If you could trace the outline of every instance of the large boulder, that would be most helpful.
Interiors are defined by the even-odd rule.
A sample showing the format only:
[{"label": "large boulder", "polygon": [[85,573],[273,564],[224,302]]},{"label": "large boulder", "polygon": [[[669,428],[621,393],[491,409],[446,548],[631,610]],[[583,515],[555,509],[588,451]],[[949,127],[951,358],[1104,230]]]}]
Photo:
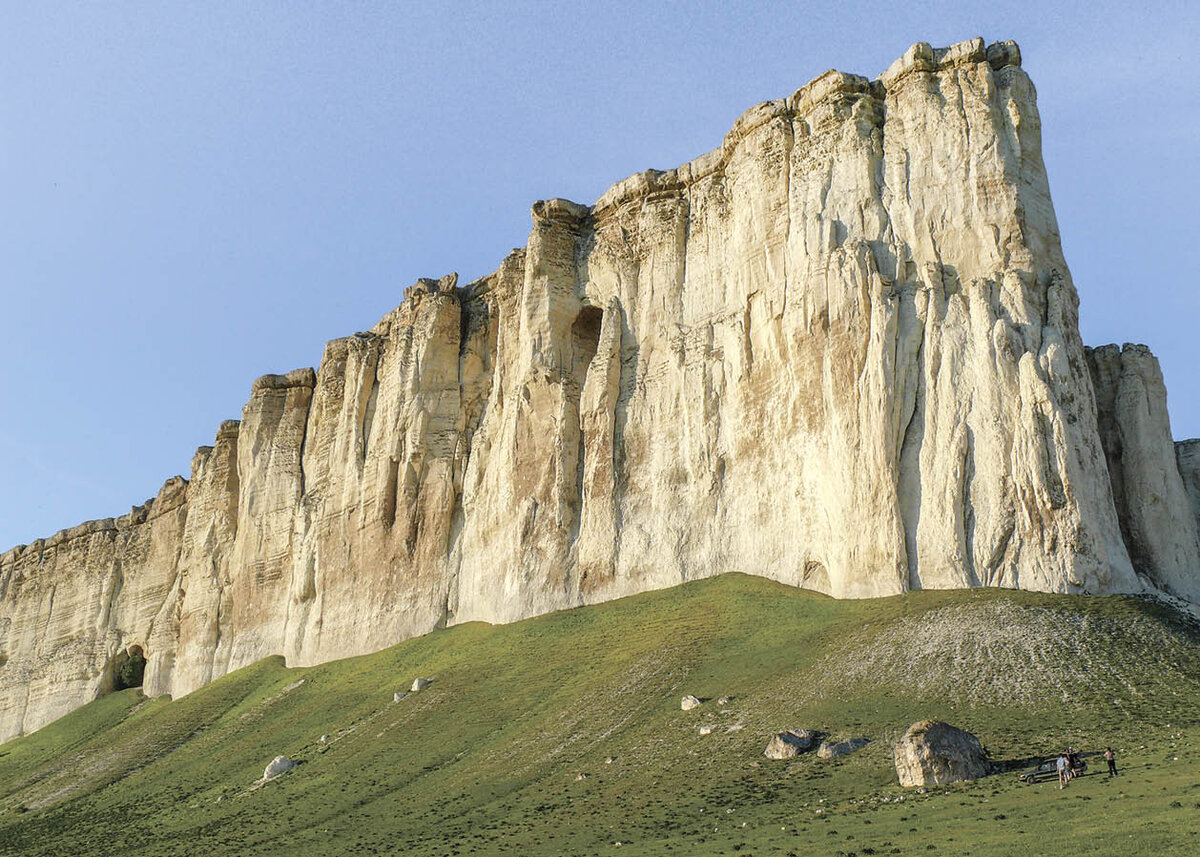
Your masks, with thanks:
[{"label": "large boulder", "polygon": [[990,773],[990,766],[981,742],[973,734],[940,721],[927,720],[912,724],[895,747],[895,763],[900,784],[905,787],[939,785],[960,781],[977,779]]},{"label": "large boulder", "polygon": [[802,753],[811,750],[819,738],[819,733],[805,729],[789,729],[772,736],[763,754],[770,759],[781,760],[793,758]]},{"label": "large boulder", "polygon": [[265,768],[263,776],[263,780],[269,780],[279,776],[295,767],[297,763],[289,759],[283,755],[278,755]]},{"label": "large boulder", "polygon": [[870,743],[868,738],[852,738],[837,742],[823,741],[817,751],[818,758],[828,760],[836,758],[855,752]]}]

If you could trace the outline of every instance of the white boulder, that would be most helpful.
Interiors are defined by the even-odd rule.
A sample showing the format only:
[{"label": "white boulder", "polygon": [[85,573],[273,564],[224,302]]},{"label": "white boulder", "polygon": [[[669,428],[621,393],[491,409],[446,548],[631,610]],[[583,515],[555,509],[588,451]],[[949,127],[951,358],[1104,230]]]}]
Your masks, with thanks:
[{"label": "white boulder", "polygon": [[895,764],[900,784],[905,787],[939,785],[960,781],[977,779],[990,773],[991,767],[981,743],[973,734],[940,721],[927,720],[913,723],[894,748]]},{"label": "white boulder", "polygon": [[263,780],[271,780],[289,771],[298,764],[283,755],[278,755],[264,768]]}]

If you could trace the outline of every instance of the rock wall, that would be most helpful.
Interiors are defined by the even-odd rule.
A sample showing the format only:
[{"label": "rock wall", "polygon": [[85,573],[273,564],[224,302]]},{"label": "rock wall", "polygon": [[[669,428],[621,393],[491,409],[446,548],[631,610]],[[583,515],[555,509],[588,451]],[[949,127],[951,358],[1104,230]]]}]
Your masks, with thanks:
[{"label": "rock wall", "polygon": [[1178,466],[1183,479],[1184,485],[1192,504],[1192,508],[1198,531],[1200,531],[1200,439],[1191,439],[1175,443],[1175,447]]},{"label": "rock wall", "polygon": [[[877,80],[829,71],[787,98],[758,105],[740,118],[717,150],[675,170],[645,172],[615,185],[591,207],[554,199],[534,204],[531,238],[491,275],[460,289],[454,276],[418,282],[374,329],[328,344],[319,368],[256,380],[240,423],[228,421],[193,460],[190,481],[170,480],[153,503],[117,521],[91,523],[0,556],[0,739],[34,729],[110,688],[114,666],[135,645],[147,654],[146,693],[180,695],[271,653],[303,665],[375,650],[443,625],[472,620],[505,621],[735,570],[847,597],[889,595],[920,587],[1008,586],[1056,592],[1137,592],[1148,582],[1196,599],[1195,566],[1183,537],[1163,542],[1157,528],[1195,519],[1196,457],[1182,446],[1175,474],[1158,367],[1101,349],[1089,363],[1078,335],[1076,292],[1063,259],[1042,160],[1035,94],[1014,44],[975,40],[939,50],[918,43]],[[1153,484],[1165,513],[1140,493]]]},{"label": "rock wall", "polygon": [[1200,530],[1193,498],[1188,493],[1183,475],[1185,460],[1177,457],[1170,430],[1165,387],[1158,361],[1144,345],[1105,346],[1087,351],[1098,407],[1098,423],[1122,533],[1134,566],[1158,588],[1200,604]]}]

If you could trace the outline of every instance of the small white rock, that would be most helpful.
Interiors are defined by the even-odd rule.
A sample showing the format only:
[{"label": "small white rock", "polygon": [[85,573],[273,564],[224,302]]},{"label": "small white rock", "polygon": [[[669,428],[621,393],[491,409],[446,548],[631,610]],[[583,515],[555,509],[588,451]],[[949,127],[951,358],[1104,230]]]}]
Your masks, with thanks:
[{"label": "small white rock", "polygon": [[404,692],[398,691],[393,694],[393,702],[399,702],[404,699],[408,694]]},{"label": "small white rock", "polygon": [[414,693],[421,691],[431,684],[431,680],[423,677],[417,677],[412,683],[410,691]]},{"label": "small white rock", "polygon": [[685,711],[694,709],[702,704],[700,700],[695,695],[685,695],[681,701],[681,709]]},{"label": "small white rock", "polygon": [[263,780],[269,780],[279,776],[295,767],[296,763],[283,755],[278,755],[264,768]]},{"label": "small white rock", "polygon": [[699,728],[699,735],[704,736],[710,735],[713,731],[713,727],[708,725]]}]

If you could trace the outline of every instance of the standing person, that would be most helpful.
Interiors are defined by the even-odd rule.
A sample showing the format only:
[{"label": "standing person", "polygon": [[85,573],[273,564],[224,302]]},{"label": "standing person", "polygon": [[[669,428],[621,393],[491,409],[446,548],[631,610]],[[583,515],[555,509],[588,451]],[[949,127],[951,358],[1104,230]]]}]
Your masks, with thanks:
[{"label": "standing person", "polygon": [[1056,765],[1059,782],[1059,790],[1065,788],[1069,778],[1067,758],[1065,753],[1061,753],[1058,757]]},{"label": "standing person", "polygon": [[1082,775],[1082,769],[1080,756],[1078,751],[1072,747],[1068,747],[1067,751],[1068,769],[1069,778],[1073,779]]},{"label": "standing person", "polygon": [[1107,747],[1104,753],[1104,757],[1107,763],[1109,779],[1110,778],[1118,776],[1115,753],[1111,747]]}]

